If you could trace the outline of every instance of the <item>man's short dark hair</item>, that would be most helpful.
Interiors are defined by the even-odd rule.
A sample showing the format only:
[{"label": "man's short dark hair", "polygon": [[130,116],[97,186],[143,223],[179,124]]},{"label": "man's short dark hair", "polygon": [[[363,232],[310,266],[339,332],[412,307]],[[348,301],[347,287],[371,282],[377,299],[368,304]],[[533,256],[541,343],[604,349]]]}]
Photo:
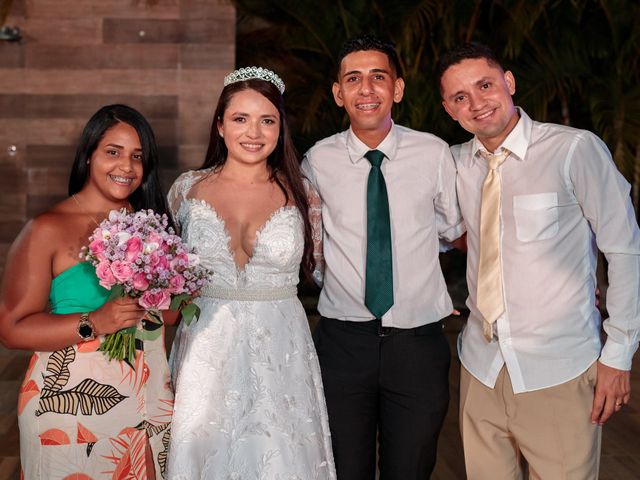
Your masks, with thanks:
[{"label": "man's short dark hair", "polygon": [[441,92],[441,80],[443,75],[448,68],[454,65],[458,64],[467,59],[480,59],[484,58],[490,66],[503,70],[503,67],[492,49],[486,45],[479,42],[470,42],[455,47],[445,53],[440,59],[436,69],[436,73],[438,85]]},{"label": "man's short dark hair", "polygon": [[351,53],[362,51],[377,51],[383,53],[388,57],[390,65],[397,77],[402,77],[402,71],[398,55],[395,49],[395,45],[391,42],[384,41],[379,38],[372,35],[361,35],[347,40],[343,45],[338,55],[338,72],[341,63],[344,58]]}]

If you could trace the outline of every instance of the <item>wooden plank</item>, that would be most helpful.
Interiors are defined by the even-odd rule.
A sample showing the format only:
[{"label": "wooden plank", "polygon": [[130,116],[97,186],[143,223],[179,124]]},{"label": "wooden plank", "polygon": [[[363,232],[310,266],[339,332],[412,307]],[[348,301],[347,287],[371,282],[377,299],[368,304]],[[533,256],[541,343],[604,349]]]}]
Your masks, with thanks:
[{"label": "wooden plank", "polygon": [[105,16],[125,18],[178,18],[180,10],[179,6],[180,0],[155,0],[151,1],[129,0],[38,0],[27,0],[26,14],[30,17],[55,19],[64,18],[68,19],[75,18]]},{"label": "wooden plank", "polygon": [[12,0],[11,8],[7,20],[6,24],[11,25],[13,24],[12,20],[16,17],[24,17],[26,13],[26,0]]},{"label": "wooden plank", "polygon": [[204,44],[188,44],[180,45],[179,54],[179,61],[182,68],[191,69],[210,69],[215,67],[219,68],[227,66],[231,72],[235,64],[235,45],[231,42],[223,42],[225,43],[212,45]]},{"label": "wooden plank", "polygon": [[[23,192],[19,193],[10,194],[3,191],[0,195],[0,216],[4,221],[15,222],[20,222],[26,220],[27,216],[26,201],[26,196]],[[0,183],[2,183],[1,179]]]},{"label": "wooden plank", "polygon": [[177,120],[161,119],[156,119],[150,118],[149,122],[153,128],[157,143],[160,146],[172,146],[176,145],[177,137]]},{"label": "wooden plank", "polygon": [[105,18],[103,25],[103,40],[105,44],[135,43],[222,43],[221,38],[226,44],[235,37],[235,24],[227,18],[214,18],[187,20],[133,19],[117,19]]},{"label": "wooden plank", "polygon": [[48,196],[65,196],[67,192],[68,181],[69,173],[68,169],[50,167],[48,168],[30,168],[27,172],[27,187],[29,194],[29,203],[31,203],[32,198],[43,195]]},{"label": "wooden plank", "polygon": [[3,69],[18,69],[25,66],[25,53],[26,49],[24,43],[16,42],[4,42],[0,42],[0,57]]},{"label": "wooden plank", "polygon": [[168,95],[129,95],[79,94],[41,95],[26,94],[22,95],[0,95],[0,118],[84,118],[88,120],[101,106],[117,103],[129,105],[137,109],[147,117],[160,118],[176,118],[178,111],[177,97]]},{"label": "wooden plank", "polygon": [[29,144],[26,148],[26,167],[29,168],[47,167],[53,165],[66,166],[70,169],[74,160],[76,151],[76,147],[71,145],[33,145]]},{"label": "wooden plank", "polygon": [[49,119],[0,119],[0,145],[11,143],[27,143],[24,141],[27,137],[30,144],[63,145],[75,145],[84,126],[87,119],[57,119],[53,120]]},{"label": "wooden plank", "polygon": [[223,88],[223,83],[224,77],[234,69],[233,65],[228,66],[222,65],[220,66],[216,65],[216,68],[212,68],[207,70],[191,69],[181,69],[179,73],[178,82],[178,95],[181,97],[185,96],[201,95],[205,98],[212,99],[216,102]]},{"label": "wooden plank", "polygon": [[19,221],[0,221],[0,243],[11,244],[17,236],[23,226],[25,222]]},{"label": "wooden plank", "polygon": [[94,70],[59,70],[17,69],[7,68],[0,70],[0,92],[15,94],[21,93],[44,94],[58,94],[62,93],[73,94],[120,94],[149,95],[153,94],[176,95],[178,91],[178,70],[157,70],[153,69],[143,70],[114,70],[110,69]]},{"label": "wooden plank", "polygon": [[178,18],[180,13],[179,5],[182,0],[93,0],[94,5],[93,14],[106,17],[133,18]]},{"label": "wooden plank", "polygon": [[53,22],[48,18],[35,17],[37,18],[27,18],[23,26],[21,26],[25,40],[30,43],[44,43],[50,45],[77,45],[81,46],[96,45],[102,43],[102,19],[95,17],[83,17],[68,19],[57,19]]},{"label": "wooden plank", "polygon": [[10,95],[0,94],[0,118],[11,118],[15,117],[20,118],[25,118],[25,108],[24,103],[25,95]]},{"label": "wooden plank", "polygon": [[27,45],[25,65],[27,68],[40,69],[112,69],[116,68],[129,69],[174,69],[178,61],[178,50],[177,45],[165,44],[160,45],[150,44],[138,44],[98,45],[87,47],[59,45],[36,44]]},{"label": "wooden plank", "polygon": [[[0,199],[3,199],[5,195],[16,194],[23,194],[26,187],[26,174],[25,169],[18,165],[7,163],[0,163]],[[0,215],[0,219],[4,219],[4,217]]]},{"label": "wooden plank", "polygon": [[230,0],[181,0],[180,5],[180,18],[224,18],[234,25],[237,22],[235,21],[236,13],[235,8]]},{"label": "wooden plank", "polygon": [[208,144],[209,140],[211,122],[211,118],[199,117],[195,117],[193,118],[183,118],[178,126],[177,141],[180,145],[204,145]]}]

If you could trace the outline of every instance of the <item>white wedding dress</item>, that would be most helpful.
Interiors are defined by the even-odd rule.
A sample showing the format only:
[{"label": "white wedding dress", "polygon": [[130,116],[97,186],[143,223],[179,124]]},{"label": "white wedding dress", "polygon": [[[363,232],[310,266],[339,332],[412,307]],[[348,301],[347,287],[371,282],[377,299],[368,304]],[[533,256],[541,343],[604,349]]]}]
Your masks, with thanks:
[{"label": "white wedding dress", "polygon": [[258,232],[252,257],[242,270],[236,267],[224,221],[208,203],[188,196],[194,185],[208,170],[184,173],[173,185],[169,197],[174,217],[188,246],[196,250],[203,264],[213,272],[211,284],[195,302],[201,309],[200,317],[188,326],[183,322],[178,329],[170,360],[175,391],[175,400],[168,460],[168,478],[174,480],[307,480],[336,478],[320,370],[304,310],[295,293],[304,242],[302,217],[297,208],[288,206],[278,209]]}]

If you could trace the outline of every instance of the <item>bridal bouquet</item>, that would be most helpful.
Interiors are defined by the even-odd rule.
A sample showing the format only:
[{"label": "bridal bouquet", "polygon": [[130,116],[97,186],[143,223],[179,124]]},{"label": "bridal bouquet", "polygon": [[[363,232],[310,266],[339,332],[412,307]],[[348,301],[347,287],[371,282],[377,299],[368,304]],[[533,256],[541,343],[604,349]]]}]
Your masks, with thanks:
[{"label": "bridal bouquet", "polygon": [[[80,256],[95,266],[100,285],[111,291],[110,299],[126,296],[137,298],[139,305],[148,311],[147,318],[156,323],[162,323],[158,310],[180,310],[183,320],[188,324],[199,315],[199,308],[190,301],[208,281],[209,271],[200,264],[197,255],[189,251],[179,236],[169,227],[166,215],[159,215],[150,210],[128,212],[124,209],[112,211],[89,238],[89,247],[83,247]],[[133,366],[135,358],[136,327],[131,327],[106,335],[99,349],[105,353],[109,359],[126,360]]]}]

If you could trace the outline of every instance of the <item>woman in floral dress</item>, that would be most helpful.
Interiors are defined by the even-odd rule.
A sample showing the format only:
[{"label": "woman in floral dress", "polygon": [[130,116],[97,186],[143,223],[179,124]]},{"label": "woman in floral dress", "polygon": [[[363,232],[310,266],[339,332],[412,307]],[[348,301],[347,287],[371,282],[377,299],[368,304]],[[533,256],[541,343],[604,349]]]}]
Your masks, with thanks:
[{"label": "woman in floral dress", "polygon": [[[111,105],[102,108],[90,119],[82,134],[69,182],[69,197],[27,223],[10,250],[0,293],[0,339],[6,347],[34,351],[19,395],[18,410],[23,477],[27,479],[151,479],[163,477],[173,403],[164,346],[164,328],[160,325],[144,320],[145,313],[132,298],[108,300],[109,292],[100,286],[92,264],[79,261],[79,253],[91,233],[110,210],[151,208],[162,214],[167,208],[157,179],[157,151],[152,129],[140,113],[125,105]],[[136,358],[132,364],[108,359],[98,348],[104,335],[131,326],[137,326]]]}]

